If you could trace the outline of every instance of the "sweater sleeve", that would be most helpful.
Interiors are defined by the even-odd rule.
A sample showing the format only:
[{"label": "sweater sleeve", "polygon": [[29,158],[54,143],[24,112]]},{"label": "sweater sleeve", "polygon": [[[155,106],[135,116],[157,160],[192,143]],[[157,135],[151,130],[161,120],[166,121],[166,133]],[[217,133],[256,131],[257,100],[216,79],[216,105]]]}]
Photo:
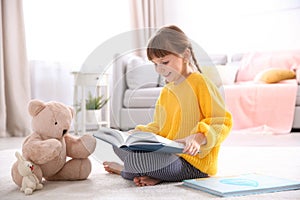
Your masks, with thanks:
[{"label": "sweater sleeve", "polygon": [[164,89],[163,89],[157,101],[156,102],[154,114],[153,119],[154,120],[146,125],[138,125],[135,127],[135,131],[136,130],[147,132],[151,132],[156,134],[160,134],[159,133],[161,129],[159,121],[160,122],[161,120],[161,116],[160,103]]},{"label": "sweater sleeve", "polygon": [[217,87],[209,80],[203,77],[200,83],[198,88],[197,95],[200,108],[201,112],[201,120],[197,124],[192,131],[192,134],[197,133],[202,133],[206,136],[207,142],[205,145],[201,146],[201,157],[206,156],[210,151],[213,148],[220,145],[223,142],[230,132],[232,125],[232,118],[231,114],[226,110],[224,101]]}]

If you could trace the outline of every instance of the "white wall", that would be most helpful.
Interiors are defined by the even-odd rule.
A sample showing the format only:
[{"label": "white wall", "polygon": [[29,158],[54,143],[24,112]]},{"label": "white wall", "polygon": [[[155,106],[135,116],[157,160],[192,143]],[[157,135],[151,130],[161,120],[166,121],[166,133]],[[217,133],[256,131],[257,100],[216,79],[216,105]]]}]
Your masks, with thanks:
[{"label": "white wall", "polygon": [[[105,41],[112,37],[130,30],[131,25],[130,18],[129,0],[33,0],[24,0],[24,10],[27,46],[29,59],[34,61],[37,71],[33,77],[33,97],[47,101],[52,100],[62,101],[68,104],[72,104],[72,93],[64,91],[72,91],[72,76],[65,75],[69,69],[58,70],[57,66],[79,67],[93,50]],[[289,49],[300,49],[300,0],[204,0],[164,0],[165,8],[165,17],[167,24],[177,24],[196,42],[208,53],[225,53],[229,55],[242,52]],[[55,62],[71,63],[62,65]],[[46,68],[37,68],[37,64]],[[58,84],[42,85],[54,82]],[[36,76],[38,71],[42,76]],[[52,73],[59,72],[57,76]]]},{"label": "white wall", "polygon": [[[185,0],[164,0],[165,8],[165,17],[167,24],[177,24],[195,41],[205,50],[209,53],[224,53],[231,54],[241,52],[267,50],[296,49],[300,48],[300,0],[294,0]],[[88,55],[99,45],[106,40],[116,35],[124,32],[130,30],[131,26],[130,17],[129,0],[112,0],[108,1],[104,0],[24,0],[24,8],[28,54],[30,60],[48,60],[72,62],[80,65]]]},{"label": "white wall", "polygon": [[[194,40],[205,50],[209,53],[223,53],[232,54],[240,52],[277,50],[288,49],[300,49],[300,0],[241,0],[212,0],[208,1],[200,0],[166,0],[166,15],[167,23],[172,24],[177,24],[188,34],[190,38]],[[177,9],[173,12],[167,6]]]}]

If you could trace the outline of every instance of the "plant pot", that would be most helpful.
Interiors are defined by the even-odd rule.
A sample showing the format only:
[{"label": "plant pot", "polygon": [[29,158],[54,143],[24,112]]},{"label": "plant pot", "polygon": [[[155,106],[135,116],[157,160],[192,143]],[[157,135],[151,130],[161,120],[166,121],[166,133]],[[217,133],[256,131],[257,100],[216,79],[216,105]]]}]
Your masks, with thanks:
[{"label": "plant pot", "polygon": [[101,122],[101,110],[86,110],[86,122],[92,124],[97,124]]}]

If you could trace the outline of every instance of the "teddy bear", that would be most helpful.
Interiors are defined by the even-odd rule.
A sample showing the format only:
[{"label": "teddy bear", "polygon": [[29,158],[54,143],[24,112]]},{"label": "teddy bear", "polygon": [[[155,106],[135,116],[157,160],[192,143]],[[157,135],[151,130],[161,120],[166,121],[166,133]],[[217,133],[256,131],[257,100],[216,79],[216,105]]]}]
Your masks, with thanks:
[{"label": "teddy bear", "polygon": [[26,160],[25,159],[19,152],[15,152],[15,156],[17,157],[18,161],[18,162],[17,166],[19,174],[23,177],[21,186],[20,191],[24,192],[27,196],[28,195],[32,194],[34,190],[41,189],[43,188],[43,186],[39,181],[35,174],[33,173],[34,167],[34,165],[30,162]]},{"label": "teddy bear", "polygon": [[[37,177],[40,183],[44,177],[44,179],[49,181],[70,180],[82,180],[87,179],[91,171],[92,166],[88,157],[94,152],[96,145],[96,140],[92,135],[88,134],[81,136],[75,136],[69,133],[69,130],[75,113],[73,108],[62,103],[53,101],[46,102],[36,99],[29,101],[28,109],[29,113],[32,117],[31,123],[32,133],[25,138],[22,147],[22,153],[24,158],[35,165],[33,172]],[[21,188],[22,183],[22,177],[18,171],[17,162],[12,165],[11,173],[13,181]]]}]

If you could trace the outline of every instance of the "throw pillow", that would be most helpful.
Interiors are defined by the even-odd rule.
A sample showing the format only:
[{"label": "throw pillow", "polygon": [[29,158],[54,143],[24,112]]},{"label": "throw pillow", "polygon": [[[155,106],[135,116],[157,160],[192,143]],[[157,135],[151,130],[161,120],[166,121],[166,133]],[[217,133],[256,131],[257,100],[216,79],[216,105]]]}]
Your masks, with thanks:
[{"label": "throw pillow", "polygon": [[277,51],[265,52],[254,52],[245,54],[242,59],[241,64],[239,71],[237,75],[237,82],[245,81],[249,81],[253,80],[258,73],[263,70],[265,70],[271,68],[275,68],[288,69],[290,70],[296,66],[300,66],[300,49],[296,49],[298,50]]},{"label": "throw pillow", "polygon": [[292,79],[296,78],[296,76],[295,72],[288,69],[272,68],[270,68],[262,71],[256,75],[254,81],[257,82],[271,83],[275,83],[279,82],[283,80]]},{"label": "throw pillow", "polygon": [[238,71],[239,65],[231,63],[232,64],[222,65],[217,65],[216,67],[219,75],[221,79],[223,85],[232,85],[234,84],[236,80],[236,76]]},{"label": "throw pillow", "polygon": [[231,85],[235,83],[236,76],[238,69],[239,66],[237,65],[232,64],[228,64],[226,65],[208,66],[202,66],[201,69],[204,75],[205,75],[218,87],[222,86],[223,85]]},{"label": "throw pillow", "polygon": [[153,63],[142,58],[137,56],[132,56],[128,61],[126,71],[126,80],[127,84],[130,89],[146,88],[153,87],[157,87],[159,83],[158,84],[159,78],[159,74],[155,71],[155,67]]}]

